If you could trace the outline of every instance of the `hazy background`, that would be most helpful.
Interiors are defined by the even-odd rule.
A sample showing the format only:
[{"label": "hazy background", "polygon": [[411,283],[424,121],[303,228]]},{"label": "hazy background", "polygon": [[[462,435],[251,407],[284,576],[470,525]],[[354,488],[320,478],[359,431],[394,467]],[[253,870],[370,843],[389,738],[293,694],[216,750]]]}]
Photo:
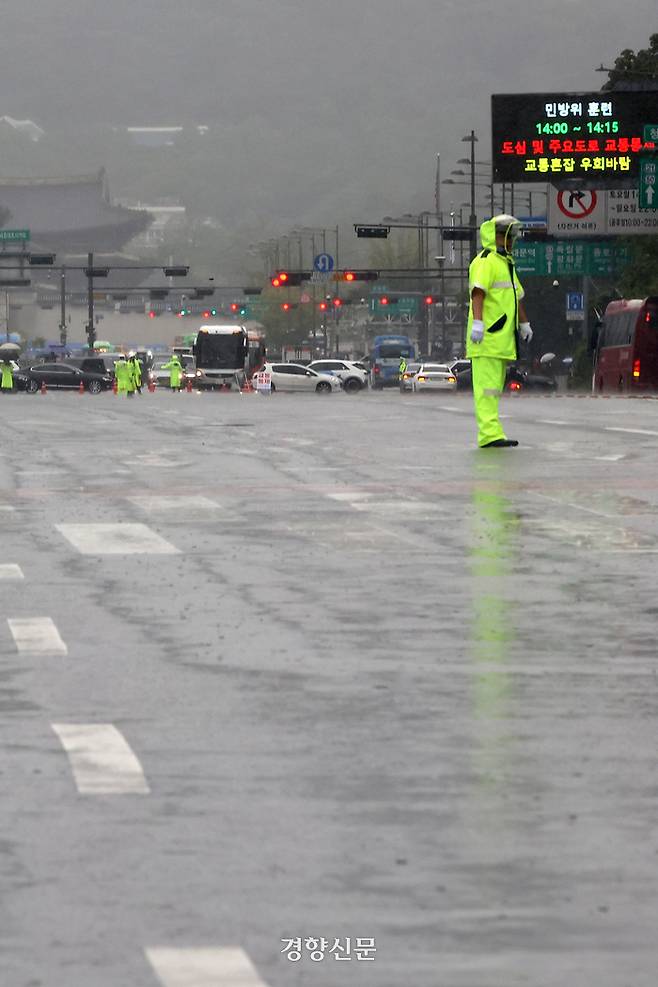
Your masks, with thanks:
[{"label": "hazy background", "polygon": [[[599,88],[608,76],[594,71],[599,64],[610,66],[621,49],[644,47],[658,23],[655,0],[586,3],[579,0],[520,3],[516,0],[443,0],[187,0],[186,4],[151,0],[24,0],[3,3],[0,39],[0,115],[33,119],[47,134],[37,144],[4,129],[0,143],[0,172],[3,176],[79,174],[106,165],[113,195],[151,201],[168,196],[186,205],[190,217],[213,217],[226,226],[272,231],[294,224],[328,225],[380,219],[384,214],[433,208],[435,156],[440,151],[445,175],[469,149],[459,139],[473,127],[480,137],[479,158],[489,159],[489,97],[492,92]],[[153,149],[133,147],[123,128],[127,126],[181,125],[189,129],[176,147]],[[203,137],[194,128],[200,124],[210,128]],[[445,190],[453,199],[462,192]]]}]

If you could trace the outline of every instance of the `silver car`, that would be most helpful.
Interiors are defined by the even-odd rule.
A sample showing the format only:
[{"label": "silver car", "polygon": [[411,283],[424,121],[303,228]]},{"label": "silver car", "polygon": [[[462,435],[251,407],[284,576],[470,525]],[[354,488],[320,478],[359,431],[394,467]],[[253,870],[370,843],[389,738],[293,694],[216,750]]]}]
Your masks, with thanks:
[{"label": "silver car", "polygon": [[448,365],[444,364],[427,363],[423,363],[412,378],[412,390],[415,394],[421,391],[428,391],[445,390],[454,391],[457,387],[457,378]]}]

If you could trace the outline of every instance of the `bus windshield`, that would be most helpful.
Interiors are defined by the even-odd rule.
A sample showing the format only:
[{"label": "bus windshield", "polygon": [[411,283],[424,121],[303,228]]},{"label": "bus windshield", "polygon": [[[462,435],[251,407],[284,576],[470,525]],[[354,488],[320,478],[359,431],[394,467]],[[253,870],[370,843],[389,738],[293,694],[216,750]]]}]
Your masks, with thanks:
[{"label": "bus windshield", "polygon": [[414,354],[413,348],[410,344],[394,343],[387,343],[378,345],[376,352],[379,359],[398,359],[403,356],[406,358],[412,357]]},{"label": "bus windshield", "polygon": [[195,356],[196,366],[201,369],[243,370],[247,353],[248,344],[244,333],[220,333],[198,332],[195,348]]}]

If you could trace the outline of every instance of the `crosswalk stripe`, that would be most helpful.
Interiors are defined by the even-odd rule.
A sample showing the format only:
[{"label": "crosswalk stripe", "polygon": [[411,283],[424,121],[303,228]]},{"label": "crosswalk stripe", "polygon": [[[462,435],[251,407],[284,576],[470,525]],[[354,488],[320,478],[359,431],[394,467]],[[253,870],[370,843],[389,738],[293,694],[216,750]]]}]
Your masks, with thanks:
[{"label": "crosswalk stripe", "polygon": [[259,976],[245,951],[238,947],[231,946],[219,948],[182,948],[152,947],[144,950],[148,959],[164,987],[266,987],[265,983]]},{"label": "crosswalk stripe", "polygon": [[179,554],[178,549],[143,523],[88,523],[86,524],[57,524],[56,528],[81,554],[98,555],[160,554]]},{"label": "crosswalk stripe", "polygon": [[0,580],[24,580],[24,575],[21,568],[18,564],[0,564]]},{"label": "crosswalk stripe", "polygon": [[28,618],[8,618],[7,621],[18,651],[22,653],[67,655],[68,651],[67,647],[62,639],[56,626],[50,617],[30,617]]},{"label": "crosswalk stripe", "polygon": [[68,756],[77,788],[81,794],[93,795],[116,794],[147,794],[150,790],[139,761],[120,731],[112,724],[77,724],[51,724]]},{"label": "crosswalk stripe", "polygon": [[186,496],[140,496],[128,497],[129,501],[145,511],[167,511],[171,510],[184,511],[211,511],[220,509],[220,505],[209,498],[198,495],[192,495]]}]

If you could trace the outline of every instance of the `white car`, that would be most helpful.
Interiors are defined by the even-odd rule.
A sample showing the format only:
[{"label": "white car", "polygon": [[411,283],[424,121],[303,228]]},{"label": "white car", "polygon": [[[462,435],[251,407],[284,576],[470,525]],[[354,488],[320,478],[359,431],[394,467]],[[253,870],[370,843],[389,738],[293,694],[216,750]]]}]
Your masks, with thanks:
[{"label": "white car", "polygon": [[310,368],[320,372],[330,372],[341,380],[343,388],[346,392],[356,392],[368,386],[368,373],[365,369],[361,369],[357,364],[351,361],[343,360],[322,359],[313,361],[309,364]]},{"label": "white car", "polygon": [[457,387],[457,378],[448,365],[444,364],[424,363],[420,367],[412,379],[412,391],[415,393],[425,390],[447,390],[454,391]]},{"label": "white car", "polygon": [[330,393],[341,390],[341,381],[333,374],[320,373],[304,365],[293,363],[271,363],[267,362],[262,369],[271,374],[271,391],[280,391]]}]

